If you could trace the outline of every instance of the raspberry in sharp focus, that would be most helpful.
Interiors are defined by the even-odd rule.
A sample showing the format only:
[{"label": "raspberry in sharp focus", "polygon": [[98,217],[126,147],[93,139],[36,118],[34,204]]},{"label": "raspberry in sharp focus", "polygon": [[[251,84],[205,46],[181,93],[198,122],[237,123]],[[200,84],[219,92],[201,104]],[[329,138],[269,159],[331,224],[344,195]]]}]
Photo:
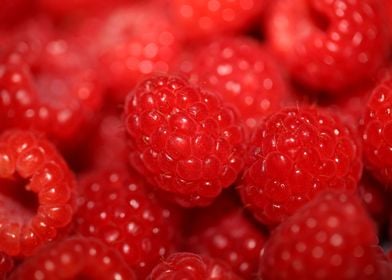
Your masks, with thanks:
[{"label": "raspberry in sharp focus", "polygon": [[73,213],[71,197],[74,187],[74,179],[72,173],[53,145],[43,138],[29,131],[10,130],[0,135],[0,219],[0,250],[10,255],[15,256],[29,255],[36,248],[54,238],[57,234],[58,229],[63,227],[70,223]]},{"label": "raspberry in sharp focus", "polygon": [[390,188],[392,181],[392,117],[390,113],[392,106],[392,77],[379,83],[373,91],[370,98],[367,103],[364,116],[361,125],[362,137],[365,163],[365,167],[381,182],[388,188]]},{"label": "raspberry in sharp focus", "polygon": [[18,266],[14,273],[10,276],[9,280],[35,280],[39,279],[54,280],[84,279],[105,280],[133,280],[138,279],[122,258],[120,254],[97,239],[81,237],[76,236],[67,238],[48,245],[44,247],[33,256],[25,260],[22,264]]},{"label": "raspberry in sharp focus", "polygon": [[230,268],[227,264],[216,259],[191,253],[174,253],[155,267],[152,271],[148,279],[149,280],[169,280],[173,279],[212,280],[241,280]]},{"label": "raspberry in sharp focus", "polygon": [[164,256],[172,251],[175,244],[175,223],[172,209],[158,201],[156,196],[147,190],[147,186],[139,180],[138,176],[131,175],[128,170],[106,167],[105,169],[97,170],[82,177],[79,185],[80,189],[78,201],[79,207],[75,217],[78,232],[84,235],[99,238],[120,252],[127,264],[135,270],[142,280],[149,273],[154,265]]},{"label": "raspberry in sharp focus", "polygon": [[272,0],[266,23],[267,42],[281,59],[296,80],[312,88],[337,94],[345,93],[341,90],[360,82],[370,76],[385,61],[388,51],[389,40],[385,29],[381,1],[367,0],[356,1],[342,0]]},{"label": "raspberry in sharp focus", "polygon": [[362,165],[359,141],[356,141],[355,135],[338,119],[327,112],[315,107],[305,107],[301,108],[289,108],[283,109],[269,116],[256,130],[248,147],[247,161],[243,178],[239,188],[244,203],[260,221],[272,226],[281,222],[296,211],[302,205],[313,198],[318,193],[326,189],[346,190],[354,192],[361,175]]},{"label": "raspberry in sharp focus", "polygon": [[302,208],[273,231],[270,238],[267,242],[260,263],[260,277],[265,280],[311,279],[384,280],[391,279],[389,273],[391,266],[383,255],[381,248],[377,247],[378,240],[375,228],[358,198],[344,193],[327,193],[320,195]]},{"label": "raspberry in sharp focus", "polygon": [[131,165],[142,174],[155,186],[168,193],[180,204],[187,207],[207,205],[220,194],[221,190],[231,185],[242,170],[244,150],[246,146],[243,126],[240,122],[233,108],[229,107],[222,103],[219,97],[200,88],[193,87],[189,82],[179,77],[158,75],[142,81],[128,96],[125,107],[125,123],[129,136],[131,146],[130,155]]}]

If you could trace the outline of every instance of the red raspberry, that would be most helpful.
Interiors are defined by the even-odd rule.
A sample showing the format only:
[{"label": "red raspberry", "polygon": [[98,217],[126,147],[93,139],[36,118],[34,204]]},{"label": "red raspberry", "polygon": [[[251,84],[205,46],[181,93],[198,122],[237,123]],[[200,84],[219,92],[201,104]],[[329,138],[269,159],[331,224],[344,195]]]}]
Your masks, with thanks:
[{"label": "red raspberry", "polygon": [[254,224],[241,207],[239,203],[234,202],[232,197],[222,196],[211,206],[198,211],[190,216],[193,222],[189,225],[188,232],[186,236],[186,248],[193,252],[223,260],[232,267],[233,270],[244,279],[250,279],[257,274],[259,263],[259,257],[265,243],[266,237],[262,230]]},{"label": "red raspberry", "polygon": [[0,29],[7,29],[13,26],[27,17],[32,11],[34,7],[34,0],[1,0],[0,19]]},{"label": "red raspberry", "polygon": [[142,81],[128,97],[125,106],[125,120],[131,145],[130,159],[132,166],[142,174],[154,185],[170,194],[173,199],[183,206],[189,207],[206,205],[212,202],[214,198],[218,196],[222,189],[228,187],[235,181],[243,166],[243,154],[245,146],[244,130],[237,117],[234,110],[222,103],[218,97],[200,88],[192,87],[188,81],[176,76],[162,76],[158,75]]},{"label": "red raspberry", "polygon": [[357,83],[371,75],[384,61],[388,50],[387,46],[388,40],[385,30],[381,1],[377,0],[363,0],[359,1],[343,0],[281,0],[272,2],[268,15],[266,30],[269,44],[280,57],[295,79],[304,84],[313,88],[335,92]]},{"label": "red raspberry", "polygon": [[238,109],[247,126],[252,129],[259,124],[262,118],[279,109],[288,101],[289,91],[275,61],[267,51],[255,41],[247,38],[223,38],[215,40],[211,42],[196,52],[192,79],[204,83],[213,91],[221,94],[223,99]]},{"label": "red raspberry", "polygon": [[73,212],[71,202],[71,194],[74,188],[74,179],[71,172],[53,145],[43,138],[31,132],[13,130],[3,133],[0,137],[0,183],[1,187],[0,194],[0,250],[12,256],[23,255],[29,255],[34,249],[52,239],[56,236],[59,229],[70,223]]},{"label": "red raspberry", "polygon": [[243,30],[250,26],[253,20],[260,16],[266,2],[265,0],[250,1],[236,0],[218,0],[214,1],[202,0],[173,0],[169,2],[170,11],[177,25],[181,27],[186,36],[190,39],[195,39],[222,34],[232,33]]},{"label": "red raspberry", "polygon": [[102,76],[110,90],[110,94],[118,101],[122,102],[125,96],[136,84],[141,78],[154,72],[167,72],[170,68],[171,63],[175,60],[177,55],[181,48],[181,42],[180,42],[175,28],[169,20],[161,5],[135,4],[115,10],[101,22],[93,22],[94,25],[98,25],[98,30],[96,36],[89,36],[88,43],[91,47],[94,54],[98,57],[101,67]]},{"label": "red raspberry", "polygon": [[256,218],[268,225],[276,225],[284,220],[318,193],[326,189],[347,190],[353,192],[356,188],[361,175],[362,167],[360,150],[354,136],[348,128],[334,116],[320,109],[304,107],[305,108],[287,108],[271,115],[257,129],[249,146],[245,171],[242,182],[239,188],[244,204],[250,207]]},{"label": "red raspberry", "polygon": [[45,132],[49,138],[63,146],[74,145],[85,136],[85,131],[93,118],[93,114],[99,109],[101,102],[101,89],[94,72],[90,66],[87,58],[77,51],[77,47],[63,40],[51,40],[44,34],[37,34],[45,38],[41,40],[35,37],[37,30],[33,30],[30,38],[15,41],[8,55],[6,55],[0,63],[0,118],[4,121],[0,122],[0,131],[9,128],[27,128]]},{"label": "red raspberry", "polygon": [[12,270],[14,266],[14,262],[12,258],[6,254],[1,252],[0,253],[0,279],[2,280],[6,280],[7,278],[7,274]]},{"label": "red raspberry", "polygon": [[105,170],[96,170],[83,178],[80,182],[81,191],[79,195],[79,209],[75,216],[77,231],[84,235],[99,238],[121,253],[128,265],[135,270],[142,280],[148,274],[161,257],[171,252],[174,242],[174,226],[171,209],[166,207],[159,202],[154,195],[147,191],[145,186],[136,176],[130,175],[128,171],[111,169]]},{"label": "red raspberry", "polygon": [[134,274],[117,252],[100,241],[92,238],[73,237],[68,238],[51,244],[41,249],[33,256],[24,261],[9,278],[11,280],[20,280],[18,279],[31,280],[43,279],[52,280],[86,279],[105,280],[116,280],[123,279],[132,280],[136,279]]},{"label": "red raspberry", "polygon": [[174,253],[155,267],[152,271],[148,279],[149,280],[167,280],[176,279],[199,280],[238,280],[242,279],[233,273],[227,264],[216,259],[208,257],[203,257],[199,255],[191,253]]},{"label": "red raspberry", "polygon": [[391,195],[387,193],[381,185],[370,176],[366,172],[362,178],[358,188],[361,199],[364,204],[365,208],[369,214],[377,224],[380,229],[385,225],[386,225],[389,218],[388,216],[390,212],[390,203]]},{"label": "red raspberry", "polygon": [[376,88],[374,89],[366,106],[365,114],[361,126],[364,153],[365,165],[371,172],[371,173],[389,188],[392,182],[392,116],[390,112],[392,108],[392,77],[378,84]]},{"label": "red raspberry", "polygon": [[265,246],[260,265],[261,276],[262,280],[304,279],[350,279],[385,280],[390,279],[384,270],[388,265],[384,257],[377,246],[377,237],[374,225],[367,215],[358,198],[342,193],[324,193],[305,206],[279,226],[272,234]]}]

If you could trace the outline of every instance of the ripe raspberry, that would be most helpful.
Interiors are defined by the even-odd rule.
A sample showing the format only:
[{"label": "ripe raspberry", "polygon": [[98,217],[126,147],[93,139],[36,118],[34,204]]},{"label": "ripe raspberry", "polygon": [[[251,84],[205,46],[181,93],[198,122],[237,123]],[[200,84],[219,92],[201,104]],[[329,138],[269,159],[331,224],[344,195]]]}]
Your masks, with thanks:
[{"label": "ripe raspberry", "polygon": [[201,279],[206,280],[237,280],[241,279],[231,271],[230,267],[225,263],[215,259],[207,257],[203,257],[199,255],[191,253],[174,253],[155,267],[148,278],[148,280],[161,280],[182,279],[197,280]]},{"label": "ripe raspberry", "polygon": [[381,1],[367,0],[356,1],[344,0],[280,0],[271,2],[271,8],[268,13],[269,17],[266,21],[267,41],[282,60],[296,80],[310,87],[321,90],[326,90],[330,93],[336,92],[355,84],[368,77],[383,63],[388,51],[388,39],[385,29]]},{"label": "ripe raspberry", "polygon": [[181,43],[178,37],[176,30],[167,17],[161,5],[135,4],[114,11],[100,23],[96,36],[91,38],[88,44],[93,48],[92,52],[98,57],[101,66],[102,76],[110,90],[110,94],[116,99],[114,100],[123,102],[125,96],[136,84],[141,78],[154,72],[167,72],[181,48]]},{"label": "ripe raspberry", "polygon": [[364,153],[365,163],[365,167],[388,188],[389,188],[392,182],[392,159],[391,155],[392,141],[392,121],[392,116],[390,112],[392,108],[392,78],[380,82],[373,91],[366,107],[365,113],[361,127]]},{"label": "ripe raspberry", "polygon": [[12,258],[6,254],[1,252],[0,253],[0,279],[2,280],[6,280],[7,278],[7,274],[12,270],[14,266],[14,262]]},{"label": "ripe raspberry", "polygon": [[252,129],[259,124],[262,118],[281,108],[281,106],[288,102],[289,94],[289,90],[279,70],[276,62],[267,51],[255,41],[247,38],[222,38],[213,41],[196,52],[192,79],[205,84],[213,91],[221,94],[223,99],[238,109],[247,126]]},{"label": "ripe raspberry", "polygon": [[86,279],[105,280],[112,280],[125,279],[130,280],[137,279],[132,271],[117,252],[100,241],[92,238],[73,237],[68,238],[51,244],[41,249],[33,256],[24,261],[9,278],[11,280],[20,280],[18,279],[31,280],[43,279],[52,280]]},{"label": "ripe raspberry", "polygon": [[186,239],[186,249],[193,252],[223,260],[230,265],[233,270],[244,279],[251,279],[257,274],[259,263],[259,257],[265,243],[266,237],[262,230],[252,223],[252,220],[246,214],[239,204],[229,196],[222,196],[211,206],[198,211],[190,216],[193,222],[189,225],[188,232],[185,237]]},{"label": "ripe raspberry", "polygon": [[[17,39],[8,50],[8,54],[0,62],[0,118],[4,121],[0,122],[0,131],[9,128],[16,128],[32,129],[45,132],[49,138],[62,146],[75,145],[85,136],[84,132],[89,126],[95,112],[100,108],[102,91],[94,72],[86,58],[70,43],[60,39],[58,40],[46,38],[47,34],[37,34],[43,37],[42,41],[35,37],[37,30],[32,28],[33,33],[23,39]],[[44,26],[43,32],[47,32]]]},{"label": "ripe raspberry", "polygon": [[202,89],[193,87],[185,80],[179,77],[158,75],[142,81],[127,98],[125,108],[125,120],[131,146],[130,158],[132,166],[142,174],[155,186],[166,192],[181,205],[186,207],[208,205],[225,188],[229,186],[235,181],[243,166],[243,154],[245,147],[244,130],[232,108],[227,106],[216,96]]},{"label": "ripe raspberry", "polygon": [[181,27],[185,35],[190,39],[198,39],[209,36],[211,37],[220,34],[234,33],[238,31],[244,30],[251,25],[252,21],[260,15],[264,8],[266,1],[264,0],[253,1],[231,0],[219,0],[215,1],[201,0],[175,0],[173,1],[169,1],[169,9],[177,25]]},{"label": "ripe raspberry", "polygon": [[336,117],[321,109],[304,107],[305,108],[287,108],[271,115],[258,128],[253,137],[249,146],[245,171],[242,182],[239,188],[244,204],[248,206],[257,218],[264,223],[272,226],[281,222],[321,191],[328,189],[355,191],[361,175],[362,167],[360,150],[354,136],[348,128],[341,123]]},{"label": "ripe raspberry", "polygon": [[0,206],[0,250],[12,256],[29,255],[34,249],[52,239],[57,235],[58,230],[71,222],[73,212],[71,202],[71,194],[74,188],[74,179],[71,172],[53,145],[43,138],[31,132],[12,130],[4,133],[0,136]]},{"label": "ripe raspberry", "polygon": [[372,177],[365,173],[362,177],[361,181],[358,188],[361,199],[366,209],[369,214],[377,224],[380,229],[385,225],[386,225],[389,218],[388,216],[391,212],[390,203],[391,195],[384,190],[382,185],[375,181]]},{"label": "ripe raspberry", "polygon": [[128,171],[107,169],[103,170],[96,170],[83,178],[80,182],[81,191],[79,195],[79,209],[75,216],[77,231],[84,235],[99,238],[121,253],[127,264],[135,270],[142,280],[148,274],[161,257],[169,253],[173,248],[174,229],[175,225],[172,219],[171,209],[166,207],[159,202],[154,195],[148,192],[145,185],[138,180],[136,176],[130,175]]},{"label": "ripe raspberry", "polygon": [[265,246],[260,265],[261,278],[266,280],[301,279],[307,280],[320,279],[363,279],[385,280],[390,279],[384,270],[388,265],[381,253],[381,248],[377,247],[377,237],[374,225],[367,215],[358,198],[342,193],[324,193],[305,206],[279,226],[271,235]]}]

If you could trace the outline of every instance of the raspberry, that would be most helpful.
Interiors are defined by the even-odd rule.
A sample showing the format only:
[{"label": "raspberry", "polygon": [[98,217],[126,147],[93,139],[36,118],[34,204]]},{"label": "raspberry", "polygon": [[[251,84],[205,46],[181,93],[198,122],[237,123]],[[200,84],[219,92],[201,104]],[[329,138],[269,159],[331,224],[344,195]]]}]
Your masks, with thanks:
[{"label": "raspberry", "polygon": [[331,93],[338,92],[342,94],[341,90],[360,82],[368,77],[383,63],[388,51],[388,38],[383,25],[384,21],[382,10],[381,1],[367,0],[356,1],[342,0],[279,0],[272,3],[266,22],[267,41],[273,50],[277,53],[296,80],[310,87],[320,90],[325,90]]},{"label": "raspberry", "polygon": [[191,86],[189,82],[179,77],[171,76],[157,75],[141,82],[128,97],[125,106],[125,121],[131,145],[130,159],[131,165],[148,179],[151,183],[167,193],[180,204],[186,207],[208,205],[225,188],[231,185],[236,179],[243,167],[243,154],[245,147],[244,130],[233,109],[223,104],[217,96],[202,89]]},{"label": "raspberry", "polygon": [[148,274],[161,257],[171,252],[174,241],[174,224],[171,210],[159,202],[154,195],[147,191],[146,187],[136,176],[130,175],[128,171],[120,169],[107,168],[102,170],[97,170],[85,176],[80,182],[79,209],[75,216],[78,232],[84,235],[99,238],[120,252],[127,264],[135,270],[142,280]]},{"label": "raspberry", "polygon": [[260,265],[261,278],[266,280],[293,279],[366,279],[383,280],[390,279],[384,270],[389,266],[377,245],[377,238],[374,225],[367,215],[358,198],[342,193],[323,193],[281,224],[272,234],[265,246]]},{"label": "raspberry", "polygon": [[243,178],[239,188],[244,204],[248,206],[257,218],[264,223],[272,226],[281,222],[321,191],[329,189],[354,191],[361,176],[362,166],[360,150],[355,137],[347,127],[335,117],[327,112],[317,108],[305,107],[301,108],[286,108],[269,116],[258,128],[254,134],[248,149],[247,161]]},{"label": "raspberry", "polygon": [[52,239],[56,236],[59,229],[70,223],[73,213],[71,199],[71,194],[74,188],[74,179],[72,173],[53,145],[40,136],[28,131],[11,130],[3,133],[0,137],[0,182],[2,187],[0,191],[0,250],[12,256],[29,255],[36,248]]},{"label": "raspberry", "polygon": [[236,202],[230,197],[226,196],[222,196],[211,206],[198,211],[190,216],[193,222],[189,226],[188,232],[186,236],[186,248],[193,252],[223,260],[232,267],[233,270],[244,279],[250,279],[257,274],[259,263],[259,257],[265,243],[266,237],[261,228],[257,227]]},{"label": "raspberry", "polygon": [[392,136],[392,129],[390,132],[392,121],[392,117],[390,113],[392,101],[392,78],[380,82],[373,91],[369,100],[366,106],[365,112],[361,127],[364,152],[365,166],[368,170],[388,188],[392,182],[392,162],[391,158]]},{"label": "raspberry", "polygon": [[[9,128],[27,128],[45,132],[48,137],[60,146],[75,145],[85,136],[83,132],[88,128],[92,120],[93,114],[100,108],[102,90],[98,83],[97,78],[87,59],[69,42],[59,39],[46,38],[46,26],[40,35],[40,23],[36,28],[32,30],[32,34],[15,41],[8,51],[8,55],[4,56],[0,63],[0,118],[4,121],[0,122],[0,131]],[[42,41],[38,37],[43,37]]]},{"label": "raspberry", "polygon": [[68,238],[51,244],[43,248],[33,256],[23,262],[9,278],[11,280],[25,279],[26,280],[45,279],[52,280],[85,279],[108,280],[127,279],[132,280],[137,278],[117,252],[100,241],[92,238],[74,237]]},{"label": "raspberry", "polygon": [[262,118],[279,109],[287,102],[289,97],[288,93],[289,91],[275,61],[267,51],[255,41],[247,38],[223,38],[215,40],[205,46],[196,52],[193,73],[193,79],[205,84],[213,91],[221,94],[223,99],[238,109],[247,126],[252,129],[259,124]]},{"label": "raspberry", "polygon": [[176,58],[177,53],[181,50],[181,43],[176,30],[170,22],[167,16],[163,13],[160,5],[155,6],[147,4],[135,4],[115,10],[106,17],[103,22],[99,23],[100,26],[95,37],[91,38],[89,43],[94,50],[93,51],[100,63],[102,71],[102,77],[105,81],[110,91],[111,96],[117,101],[123,101],[125,96],[137,83],[142,78],[154,72],[165,72],[169,70],[171,64]]},{"label": "raspberry", "polygon": [[3,280],[7,279],[7,274],[12,270],[14,266],[14,262],[12,258],[6,254],[1,252],[0,253],[0,279]]},{"label": "raspberry", "polygon": [[13,26],[21,21],[26,18],[30,14],[34,7],[34,0],[4,0],[1,2],[0,17],[0,29],[7,29]]},{"label": "raspberry", "polygon": [[219,0],[215,1],[199,0],[175,0],[169,2],[169,9],[177,25],[181,27],[186,36],[190,39],[199,39],[203,37],[211,37],[220,34],[224,34],[233,33],[245,29],[250,26],[253,20],[257,18],[262,12],[267,1],[263,0],[253,1],[231,0]]},{"label": "raspberry", "polygon": [[237,280],[241,279],[233,272],[227,264],[218,260],[207,257],[203,257],[199,255],[191,253],[174,253],[155,267],[152,271],[148,279],[149,280],[159,280],[182,279],[196,280],[200,279],[209,280],[224,280]]}]

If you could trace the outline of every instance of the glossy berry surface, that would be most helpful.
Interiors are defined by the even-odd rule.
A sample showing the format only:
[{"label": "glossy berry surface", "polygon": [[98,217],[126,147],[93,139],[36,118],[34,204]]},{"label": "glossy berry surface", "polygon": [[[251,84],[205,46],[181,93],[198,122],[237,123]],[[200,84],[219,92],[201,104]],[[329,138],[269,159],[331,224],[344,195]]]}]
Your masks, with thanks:
[{"label": "glossy berry surface", "polygon": [[200,254],[223,260],[240,276],[244,279],[251,279],[257,274],[259,265],[259,257],[266,241],[268,237],[262,228],[258,227],[247,213],[230,196],[224,194],[211,206],[200,210],[196,208],[194,214],[189,217],[194,222],[188,225],[187,234],[185,238],[186,242],[186,249]]},{"label": "glossy berry surface", "polygon": [[232,38],[228,37],[214,40],[196,52],[194,60],[194,68],[191,75],[193,80],[195,80],[221,95],[223,100],[237,108],[246,125],[251,129],[257,126],[264,117],[277,110],[289,102],[289,90],[275,60],[265,47],[255,41],[245,37],[243,38],[238,37]]},{"label": "glossy berry surface", "polygon": [[0,137],[0,186],[0,250],[12,256],[30,255],[34,249],[56,237],[58,230],[71,222],[73,213],[71,196],[74,189],[74,180],[73,175],[61,156],[53,145],[41,136],[29,131],[12,130],[3,133]]},{"label": "glossy berry surface", "polygon": [[176,201],[184,206],[197,206],[209,204],[225,188],[231,185],[236,179],[242,169],[243,163],[243,154],[245,146],[244,129],[233,108],[227,106],[215,95],[200,88],[194,87],[187,81],[179,77],[158,75],[145,80],[137,86],[133,92],[128,95],[125,107],[125,123],[129,136],[131,146],[130,157],[131,165],[142,174],[154,185],[173,196]]},{"label": "glossy berry surface", "polygon": [[147,280],[159,280],[182,279],[197,280],[201,279],[210,280],[237,280],[241,279],[232,271],[228,265],[215,259],[208,257],[203,257],[199,255],[191,253],[174,253],[155,267]]},{"label": "glossy berry surface", "polygon": [[339,0],[313,0],[309,1],[303,0],[279,0],[272,3],[266,21],[266,31],[269,45],[281,58],[294,78],[305,85],[320,90],[324,90],[332,93],[348,87],[360,82],[375,71],[383,62],[387,53],[388,36],[385,31],[383,7],[382,1],[365,0],[361,1]]},{"label": "glossy berry surface", "polygon": [[124,279],[133,280],[137,279],[133,271],[129,268],[121,257],[114,249],[109,247],[97,239],[80,237],[75,236],[52,243],[38,251],[35,255],[23,262],[9,278],[11,280],[16,280],[20,279],[31,280],[43,279],[52,280],[84,279],[107,280],[113,280]]},{"label": "glossy berry surface", "polygon": [[272,234],[266,245],[261,259],[260,270],[260,277],[265,280],[292,279],[371,279],[379,280],[389,279],[386,270],[387,263],[380,253],[382,251],[376,245],[378,241],[374,225],[367,215],[358,198],[342,193],[323,193],[281,224]]},{"label": "glossy berry surface", "polygon": [[170,2],[170,11],[176,23],[184,32],[189,39],[196,39],[203,37],[215,36],[221,34],[234,33],[245,29],[261,14],[266,2],[265,0],[254,1],[240,0],[221,0],[215,1],[199,0],[175,0]]},{"label": "glossy berry surface", "polygon": [[362,133],[362,138],[364,150],[365,167],[386,186],[389,187],[392,182],[392,163],[390,155],[391,155],[392,139],[392,117],[391,113],[392,103],[392,79],[388,79],[383,81],[374,89],[370,98],[366,105],[365,113],[363,118]]},{"label": "glossy berry surface", "polygon": [[81,179],[78,203],[80,207],[75,215],[77,230],[81,234],[98,238],[117,250],[121,254],[128,265],[134,269],[141,278],[149,273],[152,267],[164,256],[174,249],[174,225],[170,209],[161,204],[154,195],[147,190],[145,185],[137,177],[130,174],[125,170],[119,170],[107,168],[87,175]]},{"label": "glossy berry surface", "polygon": [[243,178],[239,188],[244,204],[248,206],[256,217],[265,224],[276,225],[284,220],[317,194],[326,189],[345,190],[352,192],[356,189],[361,175],[362,168],[360,148],[354,134],[338,119],[327,112],[315,107],[305,107],[301,108],[287,108],[270,115],[256,130],[248,148],[247,161]]}]

